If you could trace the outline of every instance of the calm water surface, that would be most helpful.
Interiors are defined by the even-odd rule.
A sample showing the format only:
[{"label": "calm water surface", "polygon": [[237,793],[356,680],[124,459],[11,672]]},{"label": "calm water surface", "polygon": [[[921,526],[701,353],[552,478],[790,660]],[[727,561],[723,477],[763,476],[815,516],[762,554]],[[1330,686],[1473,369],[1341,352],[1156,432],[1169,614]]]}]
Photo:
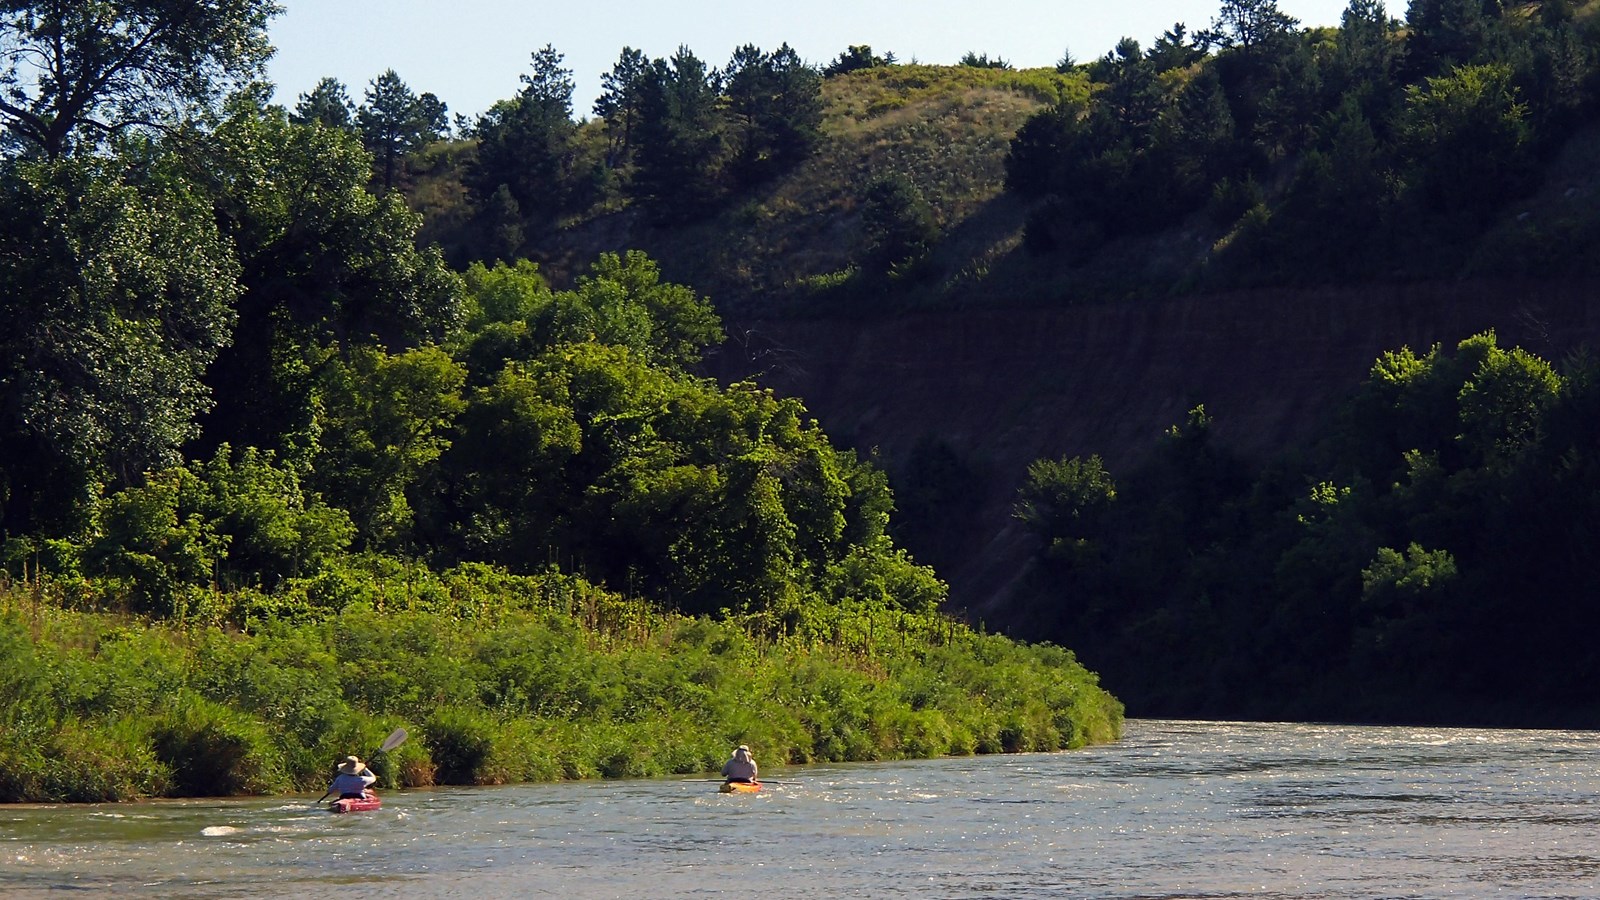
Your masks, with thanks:
[{"label": "calm water surface", "polygon": [[1121,744],[1086,751],[804,768],[782,773],[798,782],[757,795],[720,796],[712,783],[667,780],[390,792],[379,812],[336,817],[309,806],[311,798],[0,808],[0,896],[263,897],[667,897],[757,893],[763,897],[1600,897],[1600,733],[1131,721]]}]

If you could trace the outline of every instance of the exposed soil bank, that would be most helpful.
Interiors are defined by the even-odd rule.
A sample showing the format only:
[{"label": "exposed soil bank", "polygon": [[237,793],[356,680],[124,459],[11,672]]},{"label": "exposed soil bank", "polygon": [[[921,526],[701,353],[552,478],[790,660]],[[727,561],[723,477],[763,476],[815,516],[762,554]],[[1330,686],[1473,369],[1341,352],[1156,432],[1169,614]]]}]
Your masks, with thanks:
[{"label": "exposed soil bank", "polygon": [[1099,453],[1114,474],[1125,472],[1150,452],[1160,434],[1200,403],[1214,419],[1213,437],[1221,446],[1261,459],[1308,439],[1385,350],[1453,343],[1492,328],[1503,346],[1520,346],[1553,362],[1582,345],[1600,348],[1600,281],[1438,283],[1350,288],[1264,290],[1136,303],[1045,309],[941,311],[881,319],[832,319],[729,322],[730,339],[712,365],[720,378],[754,377],[780,394],[801,397],[834,439],[864,451],[878,447],[892,468],[922,436],[938,436],[984,474],[984,504],[963,537],[961,558],[941,565],[940,574],[952,584],[952,604],[1003,625],[1005,599],[1034,549],[1010,516],[1010,504],[1028,464],[1039,457]]}]

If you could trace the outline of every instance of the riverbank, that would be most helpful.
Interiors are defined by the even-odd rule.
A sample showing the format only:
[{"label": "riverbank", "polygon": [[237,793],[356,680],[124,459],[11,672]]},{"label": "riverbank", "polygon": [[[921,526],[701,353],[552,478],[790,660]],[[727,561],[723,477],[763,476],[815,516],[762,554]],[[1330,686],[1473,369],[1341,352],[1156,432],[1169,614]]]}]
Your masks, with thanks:
[{"label": "riverbank", "polygon": [[1123,709],[1066,650],[980,633],[945,617],[848,604],[777,637],[751,621],[718,621],[662,613],[564,576],[512,577],[483,568],[368,583],[364,599],[321,613],[309,608],[239,628],[208,620],[203,608],[178,621],[154,621],[102,609],[69,608],[89,601],[58,581],[0,587],[0,800],[11,802],[113,801],[152,797],[267,795],[323,790],[335,761],[352,752],[366,756],[397,726],[412,730],[412,740],[371,762],[384,787],[487,784],[704,773],[718,768],[734,744],[750,744],[763,764],[892,759],[1071,748],[1118,739]]}]

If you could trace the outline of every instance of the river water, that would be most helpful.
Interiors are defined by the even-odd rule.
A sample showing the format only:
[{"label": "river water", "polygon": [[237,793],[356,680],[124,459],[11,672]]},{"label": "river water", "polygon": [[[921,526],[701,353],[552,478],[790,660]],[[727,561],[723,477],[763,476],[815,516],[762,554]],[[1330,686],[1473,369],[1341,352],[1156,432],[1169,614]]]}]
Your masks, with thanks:
[{"label": "river water", "polygon": [[720,795],[705,781],[657,780],[391,792],[378,812],[336,817],[313,807],[309,798],[154,802],[122,805],[0,807],[0,896],[255,897],[668,897],[737,894],[781,897],[1600,897],[1600,733],[1133,721],[1119,744],[1073,752],[811,767],[763,773],[795,781],[756,795]]}]

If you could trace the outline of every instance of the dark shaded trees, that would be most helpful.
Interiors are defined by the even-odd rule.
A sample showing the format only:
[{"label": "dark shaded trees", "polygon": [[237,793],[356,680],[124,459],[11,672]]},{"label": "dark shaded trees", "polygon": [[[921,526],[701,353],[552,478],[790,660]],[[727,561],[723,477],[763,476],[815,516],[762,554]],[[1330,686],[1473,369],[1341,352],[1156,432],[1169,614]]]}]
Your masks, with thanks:
[{"label": "dark shaded trees", "polygon": [[363,103],[356,111],[356,119],[364,146],[374,157],[385,191],[393,189],[402,159],[437,139],[448,127],[445,105],[430,93],[415,95],[393,69],[389,69],[370,82]]},{"label": "dark shaded trees", "polygon": [[657,219],[664,221],[686,220],[702,214],[723,196],[719,175],[724,162],[726,137],[720,112],[721,77],[684,46],[669,60],[653,60],[649,75],[642,80],[640,96],[639,143],[635,158],[637,167],[628,189],[636,197],[651,203]]},{"label": "dark shaded trees", "polygon": [[573,82],[571,70],[562,67],[563,56],[548,45],[532,55],[532,72],[520,75],[523,86],[516,97],[498,102],[478,120],[473,130],[479,146],[467,180],[481,201],[487,201],[504,185],[525,219],[546,221],[565,208],[570,191],[573,134],[572,107]]},{"label": "dark shaded trees", "polygon": [[1455,69],[1450,76],[1431,77],[1407,91],[1406,106],[1397,123],[1398,136],[1408,167],[1410,187],[1428,208],[1448,215],[1463,214],[1481,222],[1507,199],[1524,191],[1532,175],[1531,137],[1526,108],[1511,80],[1511,73],[1506,66],[1466,66]]},{"label": "dark shaded trees", "polygon": [[821,75],[807,64],[786,44],[769,54],[749,44],[738,49],[724,71],[724,92],[733,124],[731,131],[732,155],[731,166],[735,183],[746,187],[758,184],[793,166],[808,155],[818,139],[822,116]]},{"label": "dark shaded trees", "polygon": [[608,165],[617,168],[623,165],[630,157],[635,145],[634,132],[639,120],[644,83],[651,73],[651,65],[644,52],[625,46],[611,71],[602,75],[602,92],[594,104],[593,112],[606,121],[609,142]]},{"label": "dark shaded trees", "polygon": [[878,178],[868,185],[861,204],[862,229],[867,261],[876,270],[882,272],[904,271],[926,255],[940,234],[932,208],[915,184],[904,175],[896,173]]},{"label": "dark shaded trees", "polygon": [[1012,619],[1037,637],[1072,638],[1134,707],[1155,714],[1276,716],[1518,724],[1592,721],[1592,700],[1579,688],[1597,669],[1586,646],[1600,618],[1590,557],[1600,445],[1587,415],[1597,409],[1593,361],[1580,354],[1558,368],[1519,348],[1502,348],[1491,332],[1421,353],[1404,349],[1384,354],[1314,449],[1248,471],[1210,446],[1203,414],[1167,435],[1147,464],[1117,478],[1114,502],[1107,503],[1109,478],[1085,460],[1039,461],[1019,492],[1019,508],[1048,543],[1040,550],[1036,600]]},{"label": "dark shaded trees", "polygon": [[238,304],[239,330],[251,340],[238,342],[214,364],[207,378],[222,401],[206,418],[202,449],[207,452],[221,442],[276,450],[289,462],[302,460],[314,433],[313,368],[326,346],[370,343],[396,351],[445,338],[460,322],[460,286],[436,250],[418,250],[414,240],[420,220],[395,193],[379,198],[367,191],[372,161],[353,134],[341,130],[291,124],[282,111],[240,103],[217,129],[186,153],[169,161],[212,205],[223,232],[235,245],[244,292]]},{"label": "dark shaded trees", "polygon": [[824,78],[860,70],[895,65],[896,59],[892,52],[879,56],[874,53],[870,45],[851,45],[822,70]]}]

